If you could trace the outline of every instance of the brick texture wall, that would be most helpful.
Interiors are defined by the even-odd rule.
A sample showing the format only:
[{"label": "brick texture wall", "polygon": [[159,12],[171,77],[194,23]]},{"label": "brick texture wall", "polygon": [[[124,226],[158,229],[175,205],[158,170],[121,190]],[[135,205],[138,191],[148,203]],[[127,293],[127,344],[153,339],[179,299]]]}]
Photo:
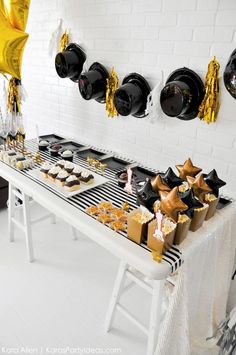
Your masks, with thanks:
[{"label": "brick texture wall", "polygon": [[208,125],[198,119],[187,122],[165,117],[152,124],[146,119],[138,119],[131,117],[112,119],[106,117],[105,106],[93,101],[86,101],[81,98],[77,85],[67,79],[60,79],[56,74],[54,67],[54,59],[48,56],[48,45],[52,31],[56,28],[59,18],[63,18],[64,24],[71,31],[72,39],[84,47],[88,55],[87,68],[93,61],[99,61],[110,69],[114,64],[121,80],[127,73],[136,71],[144,75],[153,88],[163,69],[165,77],[174,69],[185,66],[197,71],[203,79],[209,61],[215,54],[221,65],[221,76],[229,56],[236,46],[236,0],[49,0],[31,0],[31,6],[28,27],[30,37],[25,52],[23,68],[24,84],[29,95],[23,109],[29,134],[35,136],[35,123],[39,124],[40,132],[56,132],[97,146],[106,148],[135,159],[147,165],[162,169],[183,161],[190,156],[196,165],[203,167],[205,171],[216,168],[220,176],[228,181],[228,189],[236,191],[236,101],[226,92],[221,77],[220,81],[221,97],[221,106],[217,123]]}]

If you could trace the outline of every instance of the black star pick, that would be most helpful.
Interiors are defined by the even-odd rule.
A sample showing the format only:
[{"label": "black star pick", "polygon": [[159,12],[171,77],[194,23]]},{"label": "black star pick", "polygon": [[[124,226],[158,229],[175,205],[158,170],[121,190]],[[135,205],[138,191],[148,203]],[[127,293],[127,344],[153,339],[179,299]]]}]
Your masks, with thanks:
[{"label": "black star pick", "polygon": [[222,186],[226,185],[226,182],[225,182],[219,178],[215,169],[213,169],[209,174],[205,175],[204,174],[204,179],[207,184],[212,190],[213,194],[217,197],[219,196],[219,190]]},{"label": "black star pick", "polygon": [[182,184],[183,180],[175,174],[171,167],[169,167],[165,173],[162,173],[160,174],[165,183],[172,189],[177,186],[180,186]]},{"label": "black star pick", "polygon": [[194,210],[194,209],[203,207],[203,205],[199,200],[195,198],[194,193],[192,189],[190,189],[180,195],[181,200],[188,206],[188,210],[184,211],[184,215],[185,213],[189,218],[193,218]]},{"label": "black star pick", "polygon": [[154,202],[158,199],[158,197],[157,193],[153,191],[150,179],[147,179],[144,185],[142,186],[141,187],[136,184],[137,202],[139,205],[143,205],[144,206],[149,210],[153,212],[153,206]]}]

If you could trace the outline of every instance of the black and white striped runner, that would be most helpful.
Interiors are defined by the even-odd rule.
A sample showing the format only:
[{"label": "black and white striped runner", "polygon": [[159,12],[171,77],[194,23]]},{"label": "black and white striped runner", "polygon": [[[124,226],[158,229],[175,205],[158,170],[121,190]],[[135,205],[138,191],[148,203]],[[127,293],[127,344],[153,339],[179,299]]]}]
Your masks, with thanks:
[{"label": "black and white striped runner", "polygon": [[[20,172],[36,182],[42,184],[46,188],[52,191],[67,202],[82,211],[86,213],[85,211],[88,206],[97,204],[102,201],[111,201],[115,207],[121,207],[121,203],[125,201],[129,203],[131,210],[137,208],[136,197],[135,191],[131,196],[125,193],[123,189],[118,186],[115,176],[116,171],[108,169],[105,170],[104,176],[109,179],[109,182],[105,184],[86,191],[72,197],[68,198],[65,197],[58,192],[52,189],[48,185],[39,182],[39,181],[28,174],[29,169]],[[181,251],[174,245],[169,251],[164,254],[163,259],[164,261],[169,263],[172,268],[172,272],[176,271],[180,267],[182,262],[181,255]],[[35,153],[38,149],[37,145],[36,140],[27,140],[25,146],[30,152]],[[73,162],[84,168],[88,168],[87,160],[75,154]],[[48,151],[40,152],[42,159],[54,163],[60,158],[51,157]],[[127,238],[126,232],[119,231],[117,233]],[[140,248],[141,247],[145,248],[146,250],[150,251],[146,244],[141,244]],[[107,154],[110,152],[104,152]]]}]

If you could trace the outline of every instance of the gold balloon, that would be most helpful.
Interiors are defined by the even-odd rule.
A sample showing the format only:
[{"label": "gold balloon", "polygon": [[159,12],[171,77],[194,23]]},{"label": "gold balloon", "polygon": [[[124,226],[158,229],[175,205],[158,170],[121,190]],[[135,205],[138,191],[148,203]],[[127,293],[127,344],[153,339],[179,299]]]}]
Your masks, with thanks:
[{"label": "gold balloon", "polygon": [[[7,11],[7,16],[9,19],[9,21],[13,27],[19,30],[24,31],[25,31],[26,26],[27,24],[29,8],[30,4],[30,0],[5,0],[6,9]],[[0,0],[3,1],[4,1],[4,0]]]},{"label": "gold balloon", "polygon": [[161,199],[160,207],[161,211],[169,217],[176,222],[178,221],[179,212],[181,212],[188,209],[188,207],[187,205],[183,203],[178,194],[178,187],[174,187],[162,201]]},{"label": "gold balloon", "polygon": [[172,189],[166,184],[165,183],[162,178],[158,173],[151,181],[152,187],[154,191],[158,193],[158,192],[163,191],[169,191]]},{"label": "gold balloon", "polygon": [[0,11],[0,72],[9,74],[13,76],[18,79],[21,79],[21,70],[22,58],[25,44],[27,40],[29,35],[26,33],[12,28],[7,19],[4,15],[2,11]]},{"label": "gold balloon", "polygon": [[187,180],[189,185],[193,190],[194,194],[200,201],[200,202],[204,203],[205,197],[205,195],[212,192],[211,188],[207,185],[205,181],[204,182],[203,173],[196,178],[189,176],[187,176]]},{"label": "gold balloon", "polygon": [[197,175],[198,173],[202,171],[202,169],[193,165],[191,160],[189,157],[184,163],[183,165],[176,165],[176,167],[179,173],[180,178],[181,178],[185,181],[187,176],[191,176],[193,177]]},{"label": "gold balloon", "polygon": [[6,14],[6,9],[5,5],[4,0],[0,0],[0,11],[2,11],[5,16]]}]

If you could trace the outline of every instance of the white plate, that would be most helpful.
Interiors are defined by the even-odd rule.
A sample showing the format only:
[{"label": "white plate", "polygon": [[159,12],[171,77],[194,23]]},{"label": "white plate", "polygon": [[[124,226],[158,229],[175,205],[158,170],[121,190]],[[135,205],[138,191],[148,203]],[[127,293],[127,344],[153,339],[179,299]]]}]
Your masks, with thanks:
[{"label": "white plate", "polygon": [[80,189],[72,192],[68,191],[63,187],[59,186],[55,181],[55,183],[46,178],[43,177],[40,171],[40,168],[34,169],[30,171],[27,172],[28,174],[42,183],[49,187],[53,190],[68,198],[101,185],[109,181],[108,179],[87,169],[85,169],[81,167],[81,169],[82,169],[87,172],[92,174],[94,177],[94,181],[88,185],[81,182],[80,185]]}]

